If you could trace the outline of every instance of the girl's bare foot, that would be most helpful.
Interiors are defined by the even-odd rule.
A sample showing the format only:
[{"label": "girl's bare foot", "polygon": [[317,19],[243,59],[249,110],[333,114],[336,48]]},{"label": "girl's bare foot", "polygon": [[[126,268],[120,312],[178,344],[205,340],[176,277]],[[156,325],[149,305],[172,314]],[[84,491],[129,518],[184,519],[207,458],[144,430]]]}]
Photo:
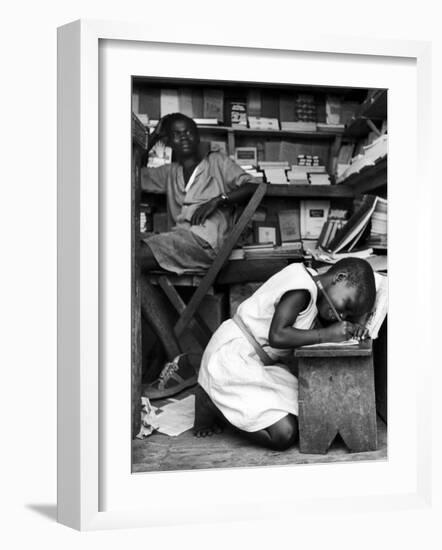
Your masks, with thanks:
[{"label": "girl's bare foot", "polygon": [[202,387],[198,385],[195,392],[195,421],[193,429],[195,437],[203,437],[210,436],[214,434],[220,434],[223,430],[223,418],[220,412],[212,402],[207,394]]}]

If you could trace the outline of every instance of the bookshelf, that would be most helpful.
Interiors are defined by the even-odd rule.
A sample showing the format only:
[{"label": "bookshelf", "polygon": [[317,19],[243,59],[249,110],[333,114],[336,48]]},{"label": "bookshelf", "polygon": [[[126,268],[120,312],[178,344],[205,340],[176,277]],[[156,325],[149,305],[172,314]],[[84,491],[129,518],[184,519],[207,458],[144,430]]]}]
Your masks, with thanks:
[{"label": "bookshelf", "polygon": [[[332,208],[347,209],[354,198],[365,193],[375,193],[386,197],[387,179],[387,161],[385,157],[373,165],[364,167],[360,171],[337,184],[338,163],[345,164],[340,155],[341,149],[348,147],[356,155],[368,141],[380,132],[387,115],[387,90],[380,89],[344,88],[299,85],[237,82],[167,79],[139,77],[133,79],[133,110],[149,115],[149,119],[156,120],[168,112],[180,112],[202,121],[198,125],[201,141],[207,151],[214,145],[221,144],[229,156],[233,157],[236,148],[256,147],[258,164],[263,161],[288,161],[289,166],[296,164],[300,154],[319,158],[320,164],[324,166],[331,179],[331,185],[303,185],[291,183],[269,183],[263,202],[273,222],[278,209],[299,208],[300,201],[307,199],[329,200]],[[316,130],[296,129],[263,129],[249,127],[251,120],[247,117],[260,117],[277,119],[280,128],[283,122],[309,121],[316,125]],[[245,106],[247,126],[232,124],[233,118],[232,104],[241,103]],[[314,100],[313,114],[304,119],[302,113],[310,110],[305,103],[299,112],[298,98],[308,96]],[[159,196],[148,200],[158,212],[166,205]],[[218,124],[203,124],[204,119],[220,120]],[[144,139],[138,127],[140,139]]]}]

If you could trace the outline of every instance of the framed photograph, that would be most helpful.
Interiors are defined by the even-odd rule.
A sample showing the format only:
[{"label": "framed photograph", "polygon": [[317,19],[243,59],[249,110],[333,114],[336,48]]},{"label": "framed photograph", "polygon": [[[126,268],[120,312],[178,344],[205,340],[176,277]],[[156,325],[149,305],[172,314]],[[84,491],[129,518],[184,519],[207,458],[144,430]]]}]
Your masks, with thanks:
[{"label": "framed photograph", "polygon": [[[431,110],[427,84],[430,77],[430,45],[423,43],[344,38],[280,37],[263,46],[259,39],[238,38],[212,44],[189,41],[188,36],[117,22],[77,21],[58,29],[58,180],[59,184],[58,251],[58,521],[81,530],[213,521],[291,517],[308,513],[374,512],[427,506],[431,498],[429,368],[437,361],[430,332],[419,322],[414,328],[415,338],[403,344],[410,317],[431,316],[432,258],[419,243],[419,235],[429,235],[425,205],[431,194],[431,183],[416,187],[415,169],[419,164],[422,181],[431,182],[429,146],[429,129]],[[240,119],[252,113],[272,118],[288,112],[283,139],[272,130],[263,135],[240,124],[231,128],[199,121],[198,146],[205,155],[228,159],[238,145],[250,148],[253,140],[276,163],[281,150],[289,159],[302,155],[327,159],[326,171],[341,175],[353,169],[335,166],[340,147],[355,138],[341,125],[339,101],[364,103],[361,90],[370,103],[369,90],[383,91],[388,114],[388,241],[389,249],[388,385],[388,404],[382,401],[387,419],[378,450],[354,453],[322,454],[279,451],[259,448],[232,432],[197,438],[190,431],[195,402],[176,399],[175,395],[149,399],[146,388],[178,370],[179,364],[162,351],[148,349],[154,340],[142,301],[151,299],[141,278],[152,260],[142,242],[151,250],[155,248],[145,231],[154,215],[171,216],[159,179],[146,188],[149,146],[155,133],[174,146],[170,164],[195,151],[192,131],[183,122],[158,127],[158,122],[177,110],[190,118],[229,117],[231,102],[241,106]],[[212,285],[204,287],[218,263],[225,265],[228,236],[221,244],[222,255],[201,274],[185,271],[172,275],[164,266],[148,279],[149,285],[162,290],[162,303],[174,307],[177,333],[200,325],[183,345],[187,354],[225,319],[228,300]],[[345,179],[336,185],[310,186],[259,184],[245,203],[233,236],[238,239],[249,215],[265,200],[277,210],[291,209],[290,200],[354,200],[355,189]],[[207,242],[205,210],[199,210],[197,177],[204,166],[199,164],[192,173],[183,174],[184,191],[194,209],[195,240]],[[365,177],[361,166],[357,189],[369,194],[377,186],[387,186],[386,158]],[[278,225],[262,223],[257,229],[259,239],[278,238]],[[157,431],[156,420],[167,411],[169,435]],[[383,116],[372,121],[374,135],[386,133]],[[149,354],[158,359],[155,375],[142,363]],[[299,102],[293,113],[287,97],[295,91]],[[211,148],[211,142],[226,142],[226,154]],[[310,100],[323,94],[319,116]],[[259,83],[264,93],[247,95],[248,88]],[[378,214],[376,221],[384,237],[385,218]],[[415,212],[414,231],[408,232],[410,211]],[[134,138],[132,112],[147,131],[137,124]],[[421,291],[407,292],[410,280]],[[408,250],[415,250],[416,259],[410,264]],[[365,152],[378,145],[358,144]],[[254,175],[240,172],[241,177],[250,182]],[[207,505],[216,495],[217,509]],[[199,364],[204,345],[194,359]],[[228,199],[236,188],[227,188]],[[348,117],[349,104],[341,114]],[[416,363],[422,376],[416,377]]]},{"label": "framed photograph", "polygon": [[279,229],[277,223],[261,222],[253,222],[254,236],[254,242],[261,244],[266,244],[270,243],[274,245],[280,244]]}]

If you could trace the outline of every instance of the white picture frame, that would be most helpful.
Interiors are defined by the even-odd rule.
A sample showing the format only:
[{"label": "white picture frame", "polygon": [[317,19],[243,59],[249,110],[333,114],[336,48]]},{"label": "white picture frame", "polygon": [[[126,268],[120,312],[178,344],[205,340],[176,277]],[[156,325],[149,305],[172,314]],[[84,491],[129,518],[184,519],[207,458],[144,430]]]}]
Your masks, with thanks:
[{"label": "white picture frame", "polygon": [[[399,395],[389,412],[389,464],[357,464],[312,466],[301,470],[303,477],[316,479],[308,489],[301,484],[295,467],[168,473],[131,476],[126,454],[113,461],[102,427],[113,411],[106,408],[114,388],[103,381],[109,355],[101,345],[103,325],[107,318],[109,280],[103,285],[103,231],[109,228],[102,221],[115,206],[118,197],[103,199],[103,175],[100,171],[100,117],[106,108],[99,99],[101,64],[117,63],[114,57],[99,53],[104,43],[124,45],[123,49],[164,47],[176,57],[195,54],[209,56],[227,53],[232,60],[243,55],[289,57],[298,54],[310,63],[321,62],[326,79],[328,65],[335,59],[343,63],[360,56],[375,63],[410,63],[415,67],[417,88],[416,112],[418,116],[417,141],[411,138],[412,168],[417,157],[422,181],[429,182],[429,124],[431,109],[429,90],[431,44],[423,42],[376,40],[342,36],[315,38],[297,33],[295,37],[282,35],[270,44],[262,42],[259,37],[219,41],[215,44],[192,42],[185,33],[169,35],[164,29],[147,30],[143,25],[96,21],[76,21],[60,28],[58,36],[58,340],[58,522],[82,530],[146,526],[207,521],[225,521],[279,517],[320,512],[345,513],[356,510],[368,512],[429,507],[431,500],[431,438],[429,424],[431,402],[428,396],[431,360],[420,363],[421,376],[411,383],[404,379],[402,388],[406,395],[415,399],[408,408]],[[417,200],[404,198],[402,209],[417,203],[415,229],[407,244],[399,244],[396,227],[405,221],[394,201],[396,181],[401,180],[407,186],[407,174],[400,171],[395,144],[401,137],[394,133],[395,116],[392,109],[392,141],[389,160],[389,185],[393,198],[389,212],[396,225],[391,224],[389,234],[396,248],[393,255],[391,275],[389,365],[401,364],[404,372],[411,372],[412,363],[423,349],[436,361],[429,327],[417,327],[415,340],[403,354],[395,345],[404,326],[400,302],[400,263],[409,247],[417,244],[418,235],[429,235],[430,221],[423,202],[431,197],[431,183],[416,188]],[[408,303],[407,313],[431,316],[431,243],[427,240],[417,251],[408,278],[422,289]],[[131,446],[124,434],[130,434],[130,407],[111,420],[116,442],[120,447]],[[400,429],[400,415],[407,411],[411,456],[398,456],[406,436]],[[123,374],[130,376],[130,358],[116,348]],[[355,487],[355,481],[367,475],[379,480],[371,488]],[[394,367],[390,375],[389,389],[395,395],[399,373]],[[216,507],[207,506],[210,486],[218,488]],[[127,168],[130,157],[128,138],[126,150],[122,151],[122,164]],[[129,292],[122,292],[121,307],[130,310]],[[111,500],[103,497],[103,485],[113,484]],[[179,496],[172,502],[161,497],[174,488]],[[234,499],[220,489],[224,485],[236,487]],[[224,65],[217,70],[218,78],[229,76]],[[136,492],[144,494],[145,504],[141,500],[131,499]],[[126,399],[130,385],[119,386]],[[164,74],[155,69],[153,75],[168,76],[166,68]],[[290,486],[297,486],[297,491],[286,492]],[[268,506],[283,501],[284,506]]]}]

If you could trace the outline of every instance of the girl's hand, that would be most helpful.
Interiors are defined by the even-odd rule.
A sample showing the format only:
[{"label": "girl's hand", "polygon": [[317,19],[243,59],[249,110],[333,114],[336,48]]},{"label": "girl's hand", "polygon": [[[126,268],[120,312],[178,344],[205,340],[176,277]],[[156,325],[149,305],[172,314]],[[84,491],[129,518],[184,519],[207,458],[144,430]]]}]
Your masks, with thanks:
[{"label": "girl's hand", "polygon": [[218,209],[220,201],[218,197],[216,197],[201,205],[197,208],[192,216],[191,221],[191,225],[199,225],[205,222],[205,221],[214,211]]},{"label": "girl's hand", "polygon": [[369,336],[368,331],[368,330],[365,326],[358,324],[354,324],[355,331],[353,335],[353,337],[359,340],[364,340]]},{"label": "girl's hand", "polygon": [[356,330],[356,326],[352,323],[348,321],[343,321],[335,323],[326,328],[322,329],[323,342],[340,342],[345,341],[351,339],[354,335]]}]

